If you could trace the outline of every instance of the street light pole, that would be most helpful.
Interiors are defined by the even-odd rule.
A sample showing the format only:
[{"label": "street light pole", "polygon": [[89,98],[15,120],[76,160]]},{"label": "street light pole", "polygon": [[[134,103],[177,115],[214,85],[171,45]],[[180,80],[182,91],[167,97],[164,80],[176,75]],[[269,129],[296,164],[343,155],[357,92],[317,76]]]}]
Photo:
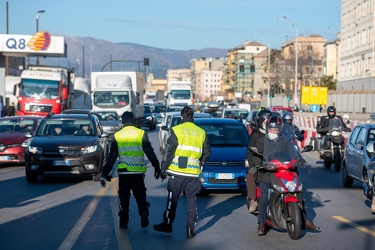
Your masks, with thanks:
[{"label": "street light pole", "polygon": [[297,28],[292,20],[285,16],[282,17],[277,19],[278,20],[286,20],[291,23],[295,30],[295,84],[294,103],[297,104],[298,102],[297,89],[298,85],[297,81],[298,81],[298,61],[298,32]]},{"label": "street light pole", "polygon": [[[37,10],[36,17],[36,32],[40,31],[39,30],[39,15],[46,12],[44,11],[46,10],[39,10],[38,12]],[[39,65],[39,58],[37,55],[36,60],[36,64]]]}]

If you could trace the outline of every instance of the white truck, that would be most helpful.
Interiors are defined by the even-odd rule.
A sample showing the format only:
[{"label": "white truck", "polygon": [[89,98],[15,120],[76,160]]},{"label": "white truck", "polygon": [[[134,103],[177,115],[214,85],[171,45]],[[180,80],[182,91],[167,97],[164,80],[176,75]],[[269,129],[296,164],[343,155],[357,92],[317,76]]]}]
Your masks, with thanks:
[{"label": "white truck", "polygon": [[92,72],[91,75],[92,107],[93,111],[115,110],[120,117],[125,111],[132,111],[136,120],[136,125],[140,127],[140,120],[144,115],[144,95],[143,90],[145,83],[143,73],[139,72]]},{"label": "white truck", "polygon": [[191,88],[191,82],[187,81],[168,81],[168,95],[167,104],[170,105],[189,105],[193,104],[193,96]]}]

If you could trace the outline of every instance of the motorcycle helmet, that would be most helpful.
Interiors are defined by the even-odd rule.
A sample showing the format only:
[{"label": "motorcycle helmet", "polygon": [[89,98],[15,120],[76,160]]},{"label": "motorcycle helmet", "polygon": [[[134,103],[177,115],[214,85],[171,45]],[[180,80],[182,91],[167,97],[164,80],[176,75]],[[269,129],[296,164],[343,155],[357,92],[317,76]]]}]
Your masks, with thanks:
[{"label": "motorcycle helmet", "polygon": [[271,115],[272,117],[272,113],[271,111],[267,109],[262,109],[264,110],[259,111],[256,116],[255,118],[256,126],[257,124],[258,128],[262,128],[263,124],[263,122],[269,118]]},{"label": "motorcycle helmet", "polygon": [[[283,127],[283,122],[281,117],[274,115],[269,118],[268,119],[266,123],[266,134],[269,139],[274,140],[275,140],[281,135]],[[274,129],[272,128],[277,128],[278,130],[278,134],[270,132],[270,129]]]},{"label": "motorcycle helmet", "polygon": [[[334,106],[330,106],[328,107],[327,108],[327,113],[328,117],[332,118],[335,117],[336,113],[336,108]],[[334,114],[333,115],[329,113],[334,112]]]},{"label": "motorcycle helmet", "polygon": [[293,116],[291,112],[287,111],[283,113],[282,118],[283,122],[287,124],[292,125],[293,120]]}]

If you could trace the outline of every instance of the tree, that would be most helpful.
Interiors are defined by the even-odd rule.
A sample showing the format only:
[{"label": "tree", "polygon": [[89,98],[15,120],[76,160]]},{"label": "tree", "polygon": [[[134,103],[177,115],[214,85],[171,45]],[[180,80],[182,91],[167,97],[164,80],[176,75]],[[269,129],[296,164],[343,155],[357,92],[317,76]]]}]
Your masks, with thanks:
[{"label": "tree", "polygon": [[337,80],[333,78],[335,77],[332,75],[325,75],[320,78],[320,85],[319,82],[316,82],[315,85],[324,87],[328,87],[329,90],[336,90],[337,84]]}]

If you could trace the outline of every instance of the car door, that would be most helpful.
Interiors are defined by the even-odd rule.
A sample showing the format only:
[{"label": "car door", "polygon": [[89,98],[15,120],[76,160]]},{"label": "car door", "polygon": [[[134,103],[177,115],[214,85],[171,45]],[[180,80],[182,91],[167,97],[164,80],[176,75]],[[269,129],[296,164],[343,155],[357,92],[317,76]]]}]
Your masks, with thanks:
[{"label": "car door", "polygon": [[348,139],[347,144],[345,150],[345,160],[348,173],[352,174],[353,170],[353,166],[352,168],[353,163],[354,147],[359,133],[361,129],[361,127],[360,126],[356,126]]},{"label": "car door", "polygon": [[353,148],[353,153],[351,159],[350,170],[348,171],[358,178],[362,177],[362,168],[365,164],[365,154],[364,156],[365,148],[365,143],[367,139],[367,131],[366,127],[361,127],[357,137],[356,136],[355,142]]}]

